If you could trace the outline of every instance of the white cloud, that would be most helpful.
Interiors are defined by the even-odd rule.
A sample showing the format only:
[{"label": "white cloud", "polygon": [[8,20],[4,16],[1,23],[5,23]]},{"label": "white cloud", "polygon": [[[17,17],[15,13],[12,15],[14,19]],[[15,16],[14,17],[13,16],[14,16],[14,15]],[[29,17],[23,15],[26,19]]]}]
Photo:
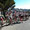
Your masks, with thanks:
[{"label": "white cloud", "polygon": [[22,6],[17,6],[14,8],[19,8],[26,9],[30,9],[30,5],[24,5]]}]

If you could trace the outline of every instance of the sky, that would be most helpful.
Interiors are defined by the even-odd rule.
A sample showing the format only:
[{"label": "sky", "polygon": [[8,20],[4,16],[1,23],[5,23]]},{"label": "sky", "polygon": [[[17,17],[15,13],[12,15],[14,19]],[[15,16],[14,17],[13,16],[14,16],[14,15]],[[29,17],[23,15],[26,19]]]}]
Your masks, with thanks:
[{"label": "sky", "polygon": [[22,9],[20,8],[25,9],[30,9],[30,0],[14,0],[15,2],[15,8],[19,8]]}]

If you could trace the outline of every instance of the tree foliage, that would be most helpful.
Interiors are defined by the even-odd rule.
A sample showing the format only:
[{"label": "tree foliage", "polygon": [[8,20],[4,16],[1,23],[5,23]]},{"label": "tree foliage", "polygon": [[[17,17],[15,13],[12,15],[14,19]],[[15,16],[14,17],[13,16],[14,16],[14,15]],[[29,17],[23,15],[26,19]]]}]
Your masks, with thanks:
[{"label": "tree foliage", "polygon": [[5,10],[12,6],[14,4],[15,4],[14,0],[0,0],[0,8],[5,9]]},{"label": "tree foliage", "polygon": [[0,7],[3,11],[3,15],[5,16],[5,9],[7,11],[8,8],[15,4],[14,0],[0,0]]}]

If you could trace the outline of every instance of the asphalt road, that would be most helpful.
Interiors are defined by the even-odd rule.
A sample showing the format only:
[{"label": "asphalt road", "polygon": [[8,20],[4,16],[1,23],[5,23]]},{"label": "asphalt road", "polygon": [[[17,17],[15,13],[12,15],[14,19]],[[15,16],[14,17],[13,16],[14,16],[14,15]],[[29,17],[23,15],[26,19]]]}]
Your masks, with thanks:
[{"label": "asphalt road", "polygon": [[29,19],[26,21],[24,22],[23,20],[23,23],[12,25],[6,26],[0,29],[1,30],[30,30],[30,16]]}]

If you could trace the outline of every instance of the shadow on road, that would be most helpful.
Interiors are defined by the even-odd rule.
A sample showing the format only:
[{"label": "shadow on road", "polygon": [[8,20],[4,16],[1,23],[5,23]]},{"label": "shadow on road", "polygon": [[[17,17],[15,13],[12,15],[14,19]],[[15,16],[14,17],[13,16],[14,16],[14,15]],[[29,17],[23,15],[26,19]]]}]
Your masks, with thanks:
[{"label": "shadow on road", "polygon": [[0,27],[0,30],[3,28],[1,27]]},{"label": "shadow on road", "polygon": [[2,30],[3,27],[0,27],[0,30]]}]

